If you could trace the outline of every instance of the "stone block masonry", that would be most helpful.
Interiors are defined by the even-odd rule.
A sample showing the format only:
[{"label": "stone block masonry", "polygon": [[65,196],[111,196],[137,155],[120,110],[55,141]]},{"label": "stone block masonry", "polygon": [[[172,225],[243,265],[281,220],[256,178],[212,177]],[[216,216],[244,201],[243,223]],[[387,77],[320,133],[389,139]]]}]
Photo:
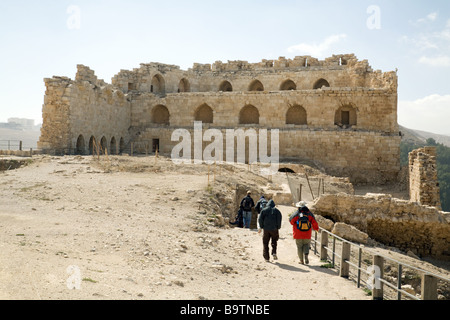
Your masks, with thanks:
[{"label": "stone block masonry", "polygon": [[440,191],[437,173],[436,152],[437,152],[436,147],[426,147],[424,148],[414,150],[409,154],[410,186],[410,201],[417,202],[423,205],[432,206],[441,210]]},{"label": "stone block masonry", "polygon": [[140,68],[120,71],[112,80],[112,85],[99,80],[90,68],[79,65],[75,80],[59,77],[44,80],[47,87],[43,109],[44,122],[38,147],[45,152],[59,154],[89,154],[97,142],[110,153],[119,153],[133,142],[139,152],[139,146],[150,145],[153,152],[155,144],[160,153],[169,156],[177,142],[171,141],[172,132],[179,128],[194,130],[194,121],[202,121],[205,129],[214,128],[224,131],[228,129],[278,129],[280,133],[280,157],[281,161],[299,162],[303,160],[316,161],[332,175],[349,176],[352,182],[363,183],[381,183],[395,181],[400,170],[400,139],[397,121],[397,76],[395,72],[373,71],[366,60],[360,61],[352,54],[344,55],[335,55],[322,61],[308,56],[296,57],[292,59],[264,60],[258,63],[250,63],[243,61],[216,62],[212,64],[194,64],[194,68],[184,71],[177,66],[158,63],[141,64]]}]

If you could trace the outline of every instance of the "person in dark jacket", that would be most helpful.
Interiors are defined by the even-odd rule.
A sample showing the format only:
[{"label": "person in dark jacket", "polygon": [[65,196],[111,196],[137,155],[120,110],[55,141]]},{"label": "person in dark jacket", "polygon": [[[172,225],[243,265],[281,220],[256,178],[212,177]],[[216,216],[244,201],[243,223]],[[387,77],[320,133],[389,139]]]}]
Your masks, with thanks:
[{"label": "person in dark jacket", "polygon": [[243,217],[244,228],[250,228],[250,225],[252,217],[252,210],[255,206],[253,199],[251,197],[251,191],[248,191],[246,197],[243,198],[240,204],[240,209],[242,209]]},{"label": "person in dark jacket", "polygon": [[258,220],[260,228],[263,230],[263,256],[266,261],[270,261],[269,256],[269,242],[271,241],[273,259],[277,261],[277,243],[279,239],[279,230],[281,227],[282,217],[281,213],[275,206],[275,202],[271,199],[266,207],[266,208],[262,210]]}]

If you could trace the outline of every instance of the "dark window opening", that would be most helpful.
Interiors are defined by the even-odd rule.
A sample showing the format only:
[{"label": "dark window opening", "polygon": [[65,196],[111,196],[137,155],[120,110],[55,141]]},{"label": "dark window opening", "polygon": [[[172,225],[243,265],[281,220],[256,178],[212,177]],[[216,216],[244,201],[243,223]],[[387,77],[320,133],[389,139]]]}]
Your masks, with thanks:
[{"label": "dark window opening", "polygon": [[350,125],[350,112],[348,111],[342,111],[341,116],[341,121],[343,125]]},{"label": "dark window opening", "polygon": [[152,152],[155,153],[158,151],[159,153],[160,147],[160,140],[158,139],[153,139],[152,144]]}]

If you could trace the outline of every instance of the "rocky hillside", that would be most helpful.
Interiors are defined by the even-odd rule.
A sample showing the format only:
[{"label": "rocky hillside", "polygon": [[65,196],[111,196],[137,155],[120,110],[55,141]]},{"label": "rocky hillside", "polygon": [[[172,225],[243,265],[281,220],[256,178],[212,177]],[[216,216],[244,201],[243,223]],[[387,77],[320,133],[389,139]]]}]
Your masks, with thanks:
[{"label": "rocky hillside", "polygon": [[450,147],[450,136],[445,135],[441,135],[433,133],[422,131],[410,129],[400,126],[400,131],[401,131],[403,135],[403,140],[408,142],[419,143],[425,143],[427,139],[432,138],[438,143],[440,143],[448,147]]}]

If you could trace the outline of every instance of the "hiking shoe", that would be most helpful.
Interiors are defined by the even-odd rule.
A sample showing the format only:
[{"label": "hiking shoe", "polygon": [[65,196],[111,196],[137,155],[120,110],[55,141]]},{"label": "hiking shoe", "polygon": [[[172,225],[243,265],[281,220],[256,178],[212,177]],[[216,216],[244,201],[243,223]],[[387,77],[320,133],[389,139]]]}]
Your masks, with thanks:
[{"label": "hiking shoe", "polygon": [[300,264],[304,265],[304,261],[300,260],[299,263]]},{"label": "hiking shoe", "polygon": [[275,254],[273,254],[273,259],[276,260],[277,260],[277,255]]},{"label": "hiking shoe", "polygon": [[307,255],[305,255],[305,264],[309,264],[309,260]]}]

